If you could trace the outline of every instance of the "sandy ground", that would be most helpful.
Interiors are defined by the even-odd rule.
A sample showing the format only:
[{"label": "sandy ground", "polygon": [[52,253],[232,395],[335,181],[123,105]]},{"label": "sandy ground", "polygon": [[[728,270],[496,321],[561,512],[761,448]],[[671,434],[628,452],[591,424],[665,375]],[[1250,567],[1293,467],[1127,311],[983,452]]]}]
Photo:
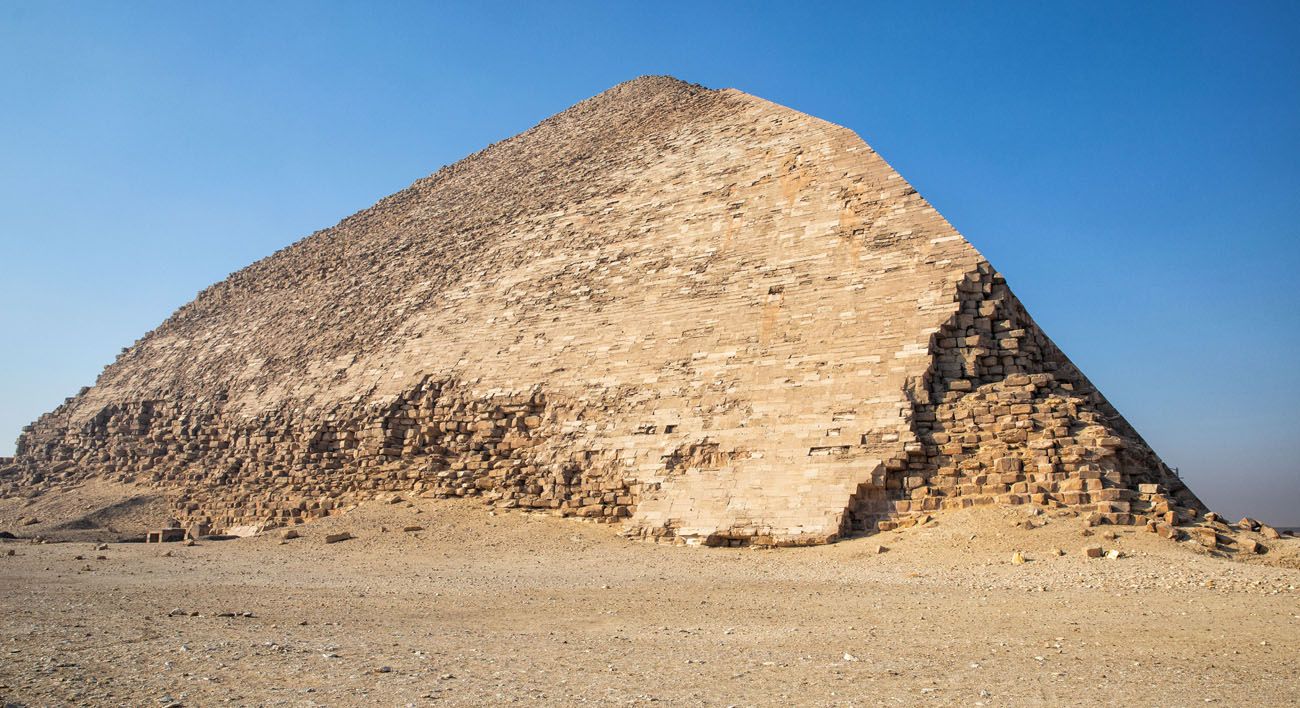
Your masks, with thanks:
[{"label": "sandy ground", "polygon": [[[15,528],[19,515],[76,503],[82,517],[133,494],[93,489],[36,503],[0,501],[0,529],[80,539],[61,543],[0,542],[0,702],[35,705],[423,705],[427,704],[964,705],[1286,706],[1300,702],[1300,540],[1272,541],[1270,553],[1244,561],[1217,557],[1136,529],[1098,528],[1087,538],[1078,518],[1035,516],[1039,529],[1013,525],[1031,518],[1026,509],[987,509],[944,514],[926,526],[813,548],[769,550],[684,548],[623,540],[612,527],[517,513],[494,515],[474,502],[419,500],[373,505],[300,528],[303,537],[283,542],[278,532],[242,540],[158,545],[113,542],[103,551],[87,540],[108,525],[131,526],[159,508],[147,496],[73,528],[47,522]],[[1085,559],[1080,550],[1088,543],[1123,550],[1120,560]],[[344,529],[358,538],[327,546],[322,536]],[[1029,562],[1010,562],[1017,549]]]}]

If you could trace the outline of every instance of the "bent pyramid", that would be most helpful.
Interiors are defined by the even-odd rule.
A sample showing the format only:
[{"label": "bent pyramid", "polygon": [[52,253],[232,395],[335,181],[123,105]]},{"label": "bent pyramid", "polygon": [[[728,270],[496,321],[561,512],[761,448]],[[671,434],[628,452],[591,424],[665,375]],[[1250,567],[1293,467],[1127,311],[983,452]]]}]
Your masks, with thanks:
[{"label": "bent pyramid", "polygon": [[181,521],[218,530],[241,525],[273,527],[336,512],[357,501],[394,492],[480,497],[493,504],[621,523],[630,535],[719,544],[825,543],[851,531],[893,527],[931,510],[991,503],[1069,505],[1123,524],[1176,515],[1202,506],[1093,386],[1036,326],[993,267],[852,131],[735,90],[710,90],[662,76],[624,83],[428,177],[206,289],[108,366],[95,384],[25,429],[3,479],[7,495],[98,477],[158,486],[175,494]]}]

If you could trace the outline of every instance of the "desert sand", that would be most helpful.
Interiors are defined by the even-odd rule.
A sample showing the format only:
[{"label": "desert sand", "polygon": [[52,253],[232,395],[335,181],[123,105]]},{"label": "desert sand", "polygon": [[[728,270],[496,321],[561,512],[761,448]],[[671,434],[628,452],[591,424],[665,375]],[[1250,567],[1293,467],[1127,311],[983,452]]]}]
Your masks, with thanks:
[{"label": "desert sand", "polygon": [[[7,705],[476,705],[509,703],[715,705],[1295,705],[1300,699],[1300,540],[1283,538],[1258,557],[1208,552],[1190,541],[1174,542],[1133,527],[1088,527],[1069,511],[986,507],[940,514],[924,525],[816,547],[760,550],[674,546],[620,538],[617,527],[535,514],[491,512],[477,502],[412,498],[367,503],[350,512],[298,527],[300,537],[284,541],[282,530],[236,540],[200,540],[194,545],[99,542],[130,533],[167,504],[149,493],[104,485],[0,502],[0,529],[49,539],[0,541],[0,696]],[[1119,559],[1085,557],[1089,544],[1122,551]],[[49,526],[38,518],[70,518],[83,511],[80,521]],[[325,535],[345,531],[356,538],[326,545]]]}]

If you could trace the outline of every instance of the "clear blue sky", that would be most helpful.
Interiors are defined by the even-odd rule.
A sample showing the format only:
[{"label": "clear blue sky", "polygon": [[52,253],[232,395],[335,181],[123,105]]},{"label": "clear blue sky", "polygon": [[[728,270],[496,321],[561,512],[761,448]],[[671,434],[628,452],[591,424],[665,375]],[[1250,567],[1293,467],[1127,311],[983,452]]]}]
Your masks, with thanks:
[{"label": "clear blue sky", "polygon": [[66,2],[5,0],[0,8],[0,454],[10,454],[20,427],[92,381],[104,364],[205,286],[439,168],[625,79],[661,72],[713,87],[734,87],[850,127],[872,144],[998,267],[1046,330],[1213,508],[1300,526],[1300,293],[1300,3],[966,2],[942,3],[592,3]]}]

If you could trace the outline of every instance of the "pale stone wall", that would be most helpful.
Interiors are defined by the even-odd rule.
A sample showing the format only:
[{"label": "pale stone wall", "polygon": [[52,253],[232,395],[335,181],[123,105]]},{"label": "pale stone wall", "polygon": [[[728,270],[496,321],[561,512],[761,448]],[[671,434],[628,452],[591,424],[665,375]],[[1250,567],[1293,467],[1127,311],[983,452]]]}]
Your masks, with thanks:
[{"label": "pale stone wall", "polygon": [[[626,83],[437,174],[214,285],[122,355],[91,388],[34,424],[5,475],[10,491],[110,474],[186,491],[180,514],[217,525],[293,523],[384,491],[486,496],[491,502],[627,523],[629,534],[710,543],[819,543],[959,498],[1123,504],[1091,487],[1168,478],[1154,454],[1106,455],[1086,441],[1116,437],[1141,442],[1094,391],[1061,393],[1082,376],[1047,384],[1066,362],[1025,316],[979,314],[1012,302],[981,256],[866,144],[848,130],[733,90],[710,91],[669,79],[649,78]],[[1022,460],[1015,480],[983,471],[994,457]],[[1051,401],[1021,402],[1021,373],[1040,375],[1030,383]],[[999,348],[1012,340],[1025,348],[1004,362]],[[982,428],[948,419],[969,408]],[[1015,410],[982,412],[985,395]],[[1036,433],[1004,441],[1002,426]],[[975,369],[953,368],[973,356]]]}]

